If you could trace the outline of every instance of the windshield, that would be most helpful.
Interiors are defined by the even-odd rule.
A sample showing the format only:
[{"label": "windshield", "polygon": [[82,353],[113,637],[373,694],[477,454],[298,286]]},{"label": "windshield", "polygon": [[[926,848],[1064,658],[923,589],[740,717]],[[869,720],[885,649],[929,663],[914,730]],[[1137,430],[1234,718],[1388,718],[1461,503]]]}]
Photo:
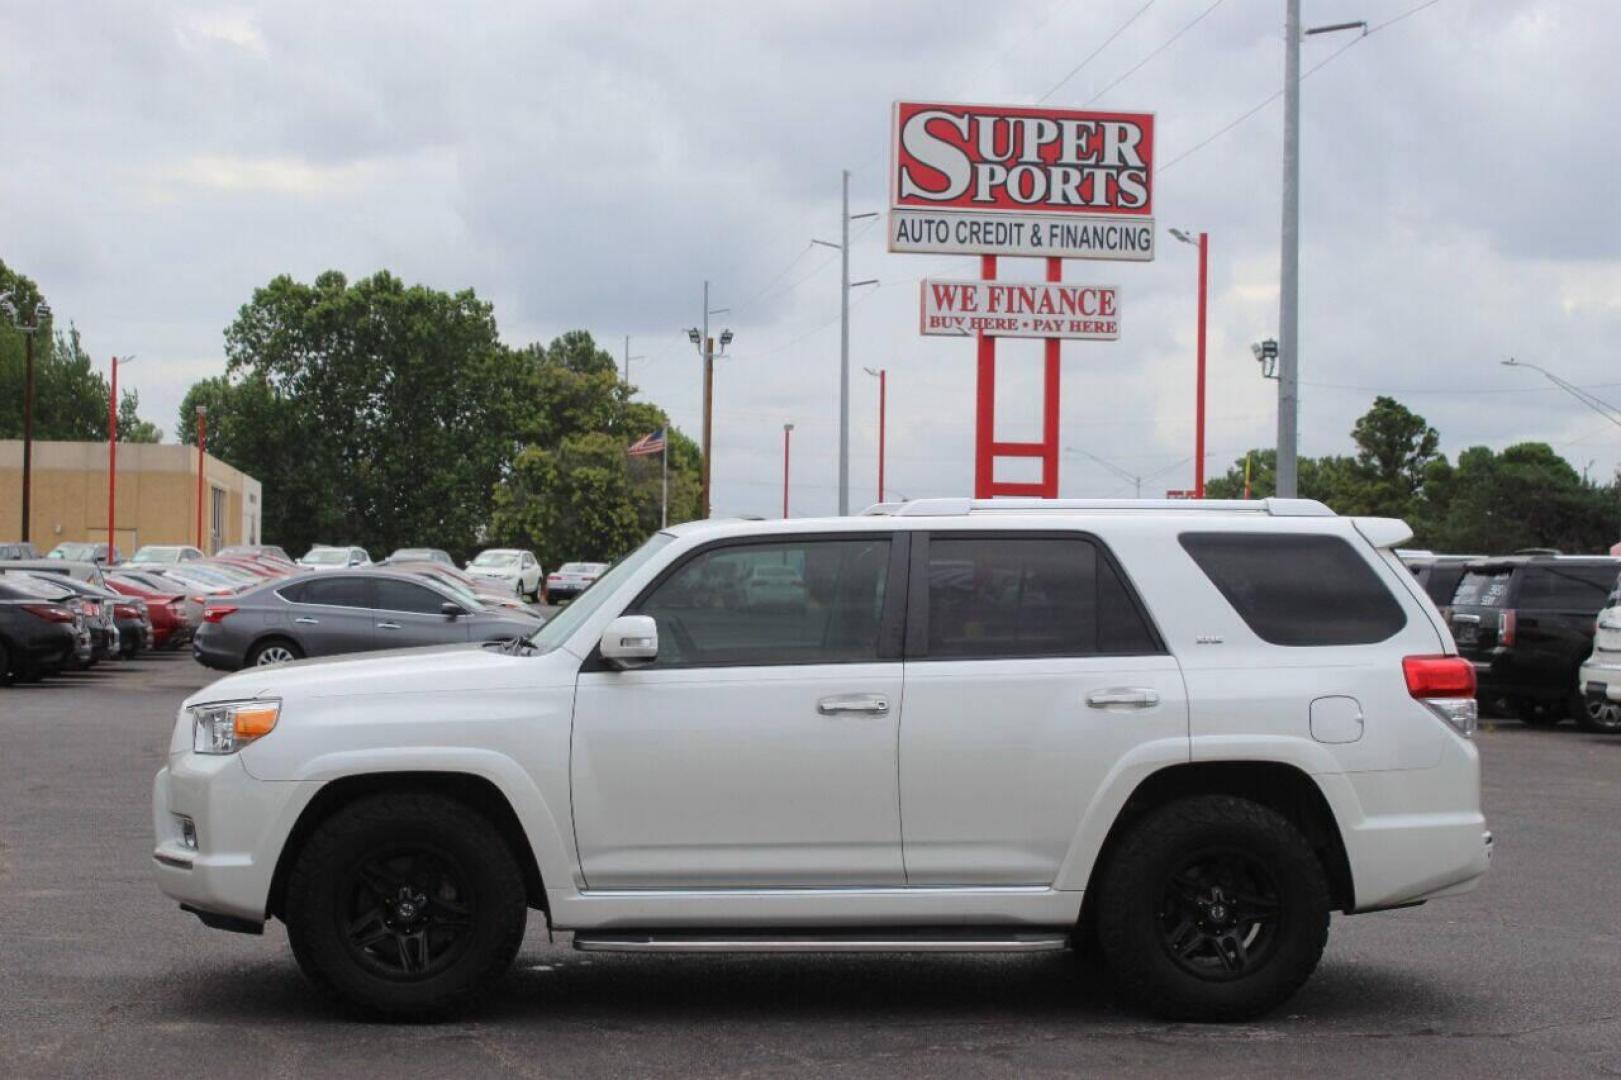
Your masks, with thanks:
[{"label": "windshield", "polygon": [[149,547],[138,550],[131,559],[131,563],[168,563],[178,561],[179,548]]},{"label": "windshield", "polygon": [[490,567],[499,567],[516,565],[519,559],[519,555],[511,552],[505,552],[487,551],[479,555],[473,562],[473,566]]},{"label": "windshield", "polygon": [[1512,576],[1511,570],[1495,571],[1469,570],[1462,578],[1453,597],[1453,605],[1461,607],[1497,607],[1503,605]]},{"label": "windshield", "polygon": [[74,561],[93,561],[96,554],[96,546],[88,543],[65,543],[59,545],[47,555],[47,558]]},{"label": "windshield", "polygon": [[329,548],[325,549],[313,549],[299,561],[308,565],[346,565],[348,560],[348,553],[346,549]]},{"label": "windshield", "polygon": [[435,555],[434,549],[416,548],[409,548],[396,550],[390,557],[390,561],[431,561]]},{"label": "windshield", "polygon": [[602,575],[594,586],[545,624],[528,640],[542,652],[549,652],[557,648],[585,621],[617,592],[617,586],[631,576],[655,555],[675,539],[670,534],[660,533],[650,538],[643,546],[621,560]]}]

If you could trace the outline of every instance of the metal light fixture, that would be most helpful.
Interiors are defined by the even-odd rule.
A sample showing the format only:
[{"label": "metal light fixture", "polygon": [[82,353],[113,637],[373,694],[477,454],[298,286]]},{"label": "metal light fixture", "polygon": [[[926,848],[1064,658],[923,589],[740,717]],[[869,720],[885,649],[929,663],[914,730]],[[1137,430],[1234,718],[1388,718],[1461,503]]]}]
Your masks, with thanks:
[{"label": "metal light fixture", "polygon": [[701,347],[702,341],[702,336],[700,330],[696,328],[690,328],[687,332],[689,337],[689,341],[695,346]]},{"label": "metal light fixture", "polygon": [[1278,379],[1277,368],[1279,353],[1279,343],[1274,339],[1268,339],[1251,345],[1251,350],[1256,360],[1261,366],[1263,378]]},{"label": "metal light fixture", "polygon": [[733,341],[734,335],[730,329],[723,329],[719,336],[719,341],[723,349],[728,346]]}]

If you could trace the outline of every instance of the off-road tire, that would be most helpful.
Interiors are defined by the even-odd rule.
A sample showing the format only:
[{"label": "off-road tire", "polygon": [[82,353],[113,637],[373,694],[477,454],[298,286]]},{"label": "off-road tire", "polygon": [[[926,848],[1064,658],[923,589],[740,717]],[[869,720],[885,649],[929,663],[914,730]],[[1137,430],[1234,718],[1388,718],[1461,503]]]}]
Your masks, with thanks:
[{"label": "off-road tire", "polygon": [[[1279,813],[1251,801],[1229,796],[1197,796],[1161,807],[1134,824],[1110,855],[1098,887],[1098,945],[1114,977],[1117,989],[1129,1002],[1157,1016],[1177,1021],[1232,1022],[1261,1016],[1293,995],[1314,971],[1326,943],[1331,898],[1322,864],[1300,831]],[[1190,862],[1224,852],[1253,862],[1274,884],[1277,913],[1272,937],[1251,973],[1208,975],[1193,974],[1174,956],[1162,924],[1181,915],[1168,911],[1171,883]]]},{"label": "off-road tire", "polygon": [[[524,877],[508,845],[487,818],[457,800],[428,792],[372,795],[343,808],[315,829],[299,852],[288,879],[284,916],[296,961],[313,982],[364,1014],[386,1019],[427,1020],[457,1015],[471,1008],[508,970],[521,944],[528,914]],[[351,944],[352,883],[361,865],[374,865],[378,852],[414,848],[431,850],[456,867],[466,884],[455,898],[470,910],[464,943],[455,947],[448,965],[422,975],[386,977],[369,967]]]}]

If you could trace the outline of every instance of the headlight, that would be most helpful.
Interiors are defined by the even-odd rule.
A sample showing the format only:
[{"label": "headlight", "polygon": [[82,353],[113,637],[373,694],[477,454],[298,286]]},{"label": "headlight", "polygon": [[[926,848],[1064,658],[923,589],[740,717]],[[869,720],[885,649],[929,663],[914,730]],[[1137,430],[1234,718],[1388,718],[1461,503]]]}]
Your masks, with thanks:
[{"label": "headlight", "polygon": [[273,730],[279,716],[279,700],[254,700],[250,701],[226,702],[193,706],[188,709],[193,723],[193,752],[207,754],[231,754]]}]

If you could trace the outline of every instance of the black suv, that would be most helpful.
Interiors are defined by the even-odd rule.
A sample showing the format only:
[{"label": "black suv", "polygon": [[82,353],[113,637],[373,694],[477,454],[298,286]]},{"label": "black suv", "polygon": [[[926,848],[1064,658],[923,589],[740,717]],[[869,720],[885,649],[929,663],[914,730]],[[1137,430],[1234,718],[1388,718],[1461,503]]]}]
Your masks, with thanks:
[{"label": "black suv", "polygon": [[1596,618],[1621,573],[1621,558],[1538,555],[1482,559],[1468,566],[1451,600],[1451,627],[1460,653],[1474,662],[1477,674],[1477,696],[1484,707],[1501,703],[1527,724],[1551,726],[1567,716],[1580,716],[1585,706],[1577,684],[1579,667],[1592,650]]},{"label": "black suv", "polygon": [[1451,605],[1456,589],[1469,565],[1481,559],[1479,555],[1426,554],[1402,555],[1402,560],[1436,606],[1443,609]]}]

